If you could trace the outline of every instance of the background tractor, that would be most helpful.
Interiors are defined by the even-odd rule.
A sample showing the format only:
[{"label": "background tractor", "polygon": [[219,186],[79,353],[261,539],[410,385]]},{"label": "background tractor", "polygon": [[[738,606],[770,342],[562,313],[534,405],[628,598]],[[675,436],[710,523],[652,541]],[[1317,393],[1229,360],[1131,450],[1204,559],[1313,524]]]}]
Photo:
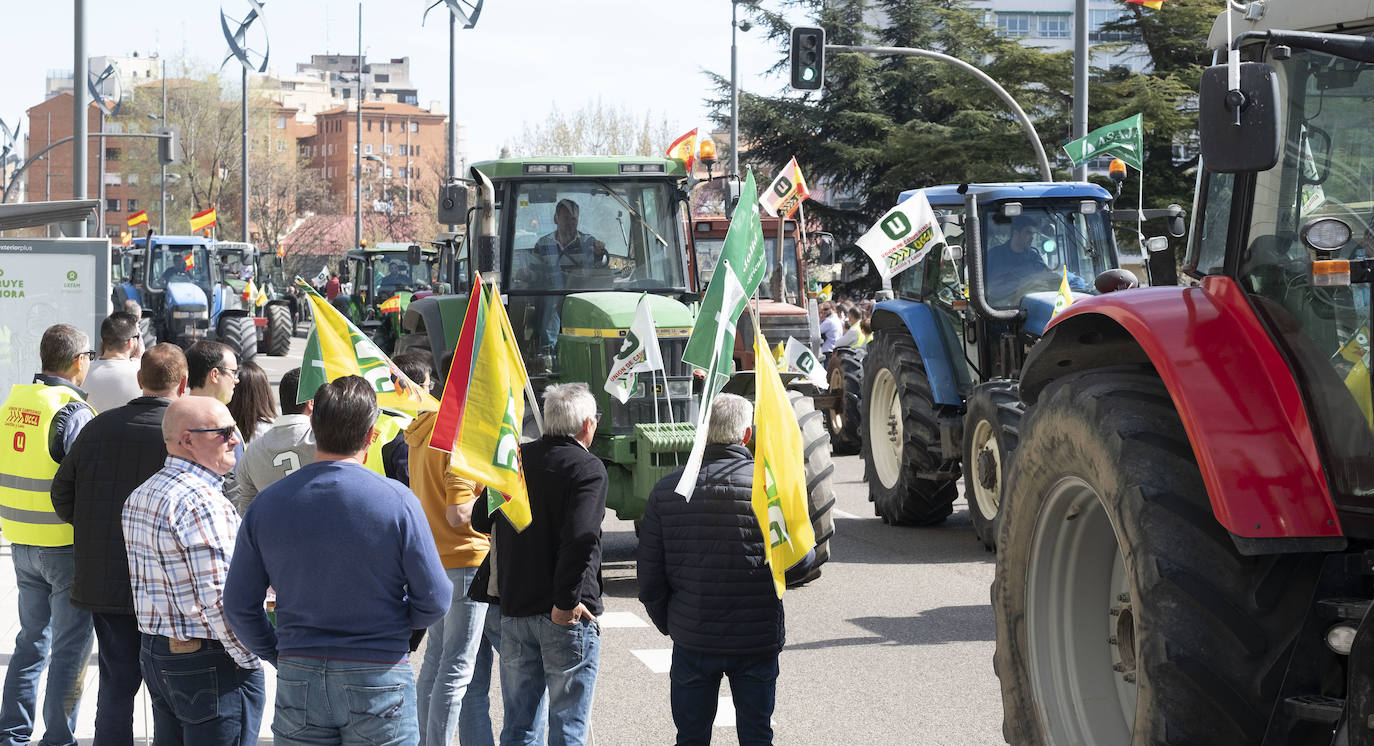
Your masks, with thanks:
[{"label": "background tractor", "polygon": [[[284,356],[289,352],[290,342],[295,333],[298,303],[295,296],[283,291],[284,274],[276,254],[270,254],[270,260],[251,243],[216,241],[214,248],[222,280],[237,294],[243,307],[253,320],[258,343],[258,351],[274,356]],[[261,291],[258,295],[266,300],[259,305],[259,297],[247,298],[248,279],[244,277],[251,277],[255,290]]]},{"label": "background tractor", "polygon": [[452,272],[439,249],[429,244],[382,243],[348,251],[341,265],[340,280],[353,282],[353,293],[346,298],[335,300],[348,317],[388,355],[395,351],[396,341],[402,336],[401,319],[413,298],[438,293],[452,292],[451,278]]},{"label": "background tractor", "polygon": [[996,618],[995,666],[1003,692],[1005,738],[1012,744],[1369,744],[1374,736],[1374,633],[1369,612],[1374,593],[1374,437],[1369,347],[1374,154],[1368,123],[1374,92],[1374,44],[1368,36],[1374,16],[1364,4],[1277,1],[1222,13],[1208,42],[1222,59],[1234,42],[1236,67],[1223,64],[1203,71],[1199,101],[1201,164],[1185,269],[1195,286],[1150,288],[1081,301],[1056,318],[1024,363],[1019,394],[1027,409],[1008,483],[1016,498],[1004,505],[992,597]]}]

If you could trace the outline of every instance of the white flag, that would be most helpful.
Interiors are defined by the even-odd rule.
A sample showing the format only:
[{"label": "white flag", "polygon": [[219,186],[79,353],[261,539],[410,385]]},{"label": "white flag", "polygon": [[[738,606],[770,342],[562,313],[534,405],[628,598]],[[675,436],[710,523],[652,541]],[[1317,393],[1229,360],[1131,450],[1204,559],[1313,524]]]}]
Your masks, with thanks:
[{"label": "white flag", "polygon": [[635,318],[624,339],[618,353],[612,362],[608,378],[604,386],[605,390],[623,404],[627,402],[636,384],[637,373],[665,370],[662,359],[650,302],[647,293],[642,295],[637,306]]},{"label": "white flag", "polygon": [[814,353],[806,346],[793,337],[789,337],[784,350],[784,367],[786,371],[803,373],[811,383],[822,389],[828,389],[828,381],[826,375]]},{"label": "white flag", "polygon": [[873,227],[857,240],[857,245],[869,256],[884,279],[889,279],[919,261],[935,247],[945,245],[945,238],[923,191],[918,191],[908,199],[889,210]]},{"label": "white flag", "polygon": [[326,283],[329,277],[329,270],[327,265],[322,267],[321,272],[316,275],[313,279],[314,284],[321,287]]},{"label": "white flag", "polygon": [[[747,298],[747,294],[726,260],[724,273],[720,273],[724,279],[722,300],[717,314],[714,352],[707,373],[697,422],[693,447],[680,479],[675,489],[676,493],[690,500],[697,478],[704,454],[712,400],[729,375],[722,373],[734,362],[720,353],[726,329],[733,331],[734,318],[728,317],[729,311]],[[718,379],[722,379],[721,385],[713,384]]]}]

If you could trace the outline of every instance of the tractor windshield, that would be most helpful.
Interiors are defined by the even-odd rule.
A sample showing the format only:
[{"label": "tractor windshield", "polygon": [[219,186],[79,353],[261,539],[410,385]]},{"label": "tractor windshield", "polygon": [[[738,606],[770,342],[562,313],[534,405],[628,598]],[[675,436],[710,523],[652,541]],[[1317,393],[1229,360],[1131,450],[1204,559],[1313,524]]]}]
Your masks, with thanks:
[{"label": "tractor windshield", "polygon": [[[784,240],[782,285],[784,297],[775,299],[781,302],[797,303],[798,273],[798,263],[794,236],[786,236]],[[708,283],[719,260],[725,241],[723,237],[698,238],[694,240],[703,287]],[[775,284],[774,278],[778,265],[777,236],[764,238],[764,250],[768,261],[764,276],[758,291],[762,298],[773,299]]]},{"label": "tractor windshield", "polygon": [[381,254],[370,257],[372,265],[373,295],[380,302],[401,291],[430,290],[433,284],[432,269],[434,262],[431,257],[417,265],[408,265],[406,253],[385,255]]},{"label": "tractor windshield", "polygon": [[1091,200],[1057,200],[1053,201],[1016,203],[1016,210],[1009,204],[985,213],[983,241],[989,302],[995,307],[1015,308],[1026,293],[1058,290],[1066,274],[1072,291],[1095,294],[1093,279],[1100,273],[1116,266],[1105,207]]},{"label": "tractor windshield", "polygon": [[[1333,485],[1339,492],[1368,494],[1374,487],[1371,393],[1370,358],[1370,284],[1317,286],[1312,281],[1313,259],[1366,259],[1374,255],[1374,136],[1369,127],[1370,101],[1374,99],[1374,65],[1294,47],[1290,58],[1266,61],[1278,71],[1283,148],[1278,166],[1256,175],[1246,248],[1239,265],[1239,278],[1278,344],[1285,349],[1322,433]],[[1349,229],[1350,240],[1328,252],[1308,248],[1300,236],[1320,221],[1338,221]],[[1223,196],[1222,209],[1229,200],[1231,178],[1213,176],[1207,198]]]},{"label": "tractor windshield", "polygon": [[189,282],[203,288],[210,287],[209,260],[205,246],[196,245],[156,244],[152,253],[148,284],[153,288],[160,289],[175,281]]},{"label": "tractor windshield", "polygon": [[599,180],[514,183],[502,217],[507,221],[504,232],[511,240],[508,287],[511,293],[537,294],[608,290],[652,290],[685,289],[681,243],[668,183],[663,180]]}]

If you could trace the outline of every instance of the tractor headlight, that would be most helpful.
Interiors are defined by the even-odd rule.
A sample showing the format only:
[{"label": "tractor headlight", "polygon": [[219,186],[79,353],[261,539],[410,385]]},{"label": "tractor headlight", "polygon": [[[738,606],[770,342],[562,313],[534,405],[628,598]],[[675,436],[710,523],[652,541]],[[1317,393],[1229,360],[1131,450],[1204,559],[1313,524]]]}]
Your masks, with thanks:
[{"label": "tractor headlight", "polygon": [[1349,655],[1351,651],[1357,632],[1356,627],[1345,623],[1335,625],[1328,630],[1325,637],[1325,641],[1329,649],[1340,655]]}]

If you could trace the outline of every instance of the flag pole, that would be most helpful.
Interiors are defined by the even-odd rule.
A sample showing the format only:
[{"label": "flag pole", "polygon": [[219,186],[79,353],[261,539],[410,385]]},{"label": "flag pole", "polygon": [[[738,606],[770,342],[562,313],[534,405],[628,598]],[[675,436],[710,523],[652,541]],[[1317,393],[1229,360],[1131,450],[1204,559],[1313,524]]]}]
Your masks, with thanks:
[{"label": "flag pole", "polygon": [[1143,169],[1144,161],[1142,152],[1142,167],[1138,169],[1139,175],[1138,205],[1137,218],[1137,238],[1141,253],[1145,255],[1146,249],[1144,244],[1143,223],[1143,196],[1144,188]]}]

